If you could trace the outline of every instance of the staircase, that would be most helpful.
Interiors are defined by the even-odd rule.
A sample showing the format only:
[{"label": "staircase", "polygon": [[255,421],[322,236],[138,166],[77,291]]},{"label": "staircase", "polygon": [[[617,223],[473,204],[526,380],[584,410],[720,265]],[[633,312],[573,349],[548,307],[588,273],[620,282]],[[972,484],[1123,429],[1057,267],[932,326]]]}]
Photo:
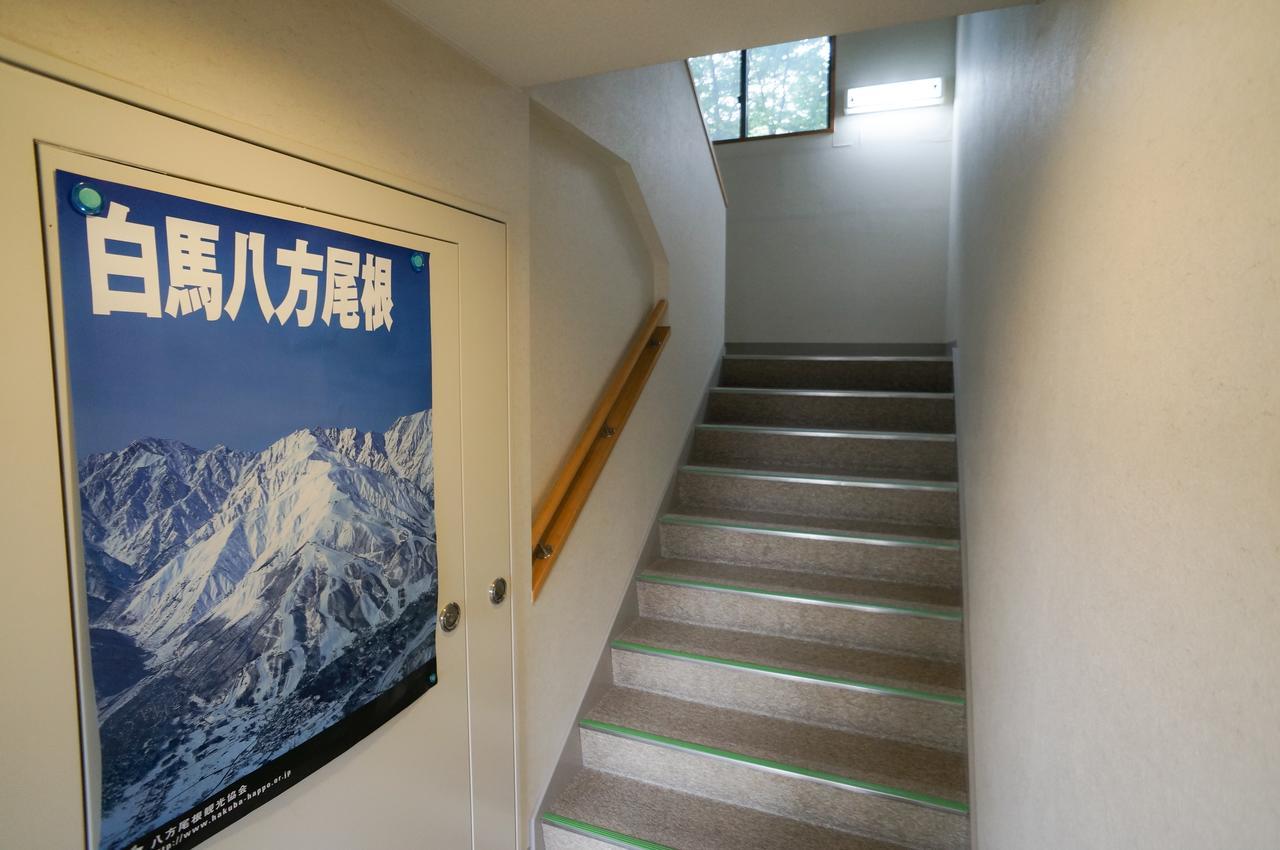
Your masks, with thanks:
[{"label": "staircase", "polygon": [[889,850],[902,847],[941,850],[968,847],[967,771],[956,456],[951,361],[945,357],[728,355],[697,430],[689,463],[679,470],[674,508],[660,519],[661,556],[638,575],[639,616],[611,643],[613,685],[586,710],[579,729],[583,767],[542,815],[546,850],[591,850],[620,847],[653,850]]}]

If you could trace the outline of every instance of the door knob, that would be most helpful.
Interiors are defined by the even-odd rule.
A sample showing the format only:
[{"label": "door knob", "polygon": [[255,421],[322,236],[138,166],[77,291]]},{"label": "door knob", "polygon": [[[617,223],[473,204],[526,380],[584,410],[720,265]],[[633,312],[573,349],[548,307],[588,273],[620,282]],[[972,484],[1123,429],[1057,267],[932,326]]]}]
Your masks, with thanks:
[{"label": "door knob", "polygon": [[439,617],[439,623],[444,632],[452,632],[457,626],[461,616],[461,609],[458,603],[454,602],[450,602],[440,610]]},{"label": "door knob", "polygon": [[502,577],[498,577],[490,584],[488,593],[490,601],[495,605],[499,605],[504,601],[508,587],[506,579]]}]

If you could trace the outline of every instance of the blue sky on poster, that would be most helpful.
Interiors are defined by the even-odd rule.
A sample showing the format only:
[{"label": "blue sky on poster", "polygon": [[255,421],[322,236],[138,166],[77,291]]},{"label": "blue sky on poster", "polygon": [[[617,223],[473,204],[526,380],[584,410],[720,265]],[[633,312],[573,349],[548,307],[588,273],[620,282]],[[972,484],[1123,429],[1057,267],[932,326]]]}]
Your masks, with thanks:
[{"label": "blue sky on poster", "polygon": [[[77,456],[119,449],[142,437],[177,439],[204,450],[220,443],[243,451],[258,451],[286,434],[304,427],[354,427],[367,431],[384,431],[396,417],[431,407],[429,271],[416,272],[409,263],[413,250],[329,229],[280,219],[59,171],[56,186],[64,313]],[[391,259],[393,329],[342,328],[336,319],[326,326],[317,315],[309,327],[265,321],[250,279],[237,317],[209,321],[203,312],[155,318],[131,313],[93,314],[86,220],[70,203],[71,188],[83,180],[100,191],[107,206],[113,202],[129,207],[128,220],[155,227],[161,297],[170,289],[164,218],[170,216],[219,226],[215,267],[224,277],[224,293],[230,289],[236,232],[264,234],[266,285],[274,306],[280,304],[289,288],[289,269],[276,264],[277,248],[293,249],[298,238],[308,240],[308,250],[321,254],[333,247]],[[112,287],[141,289],[140,282],[116,279]],[[325,280],[321,272],[316,297],[323,303]]]}]

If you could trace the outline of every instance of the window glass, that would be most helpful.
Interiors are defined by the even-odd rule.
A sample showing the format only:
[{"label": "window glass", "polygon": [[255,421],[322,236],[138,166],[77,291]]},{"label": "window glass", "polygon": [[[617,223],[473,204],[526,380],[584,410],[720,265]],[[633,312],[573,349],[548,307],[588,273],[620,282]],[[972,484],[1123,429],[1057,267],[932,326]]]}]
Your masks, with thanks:
[{"label": "window glass", "polygon": [[827,129],[829,122],[829,67],[831,56],[830,38],[823,37],[746,50],[747,78],[747,136],[754,137]]},{"label": "window glass", "polygon": [[693,58],[688,61],[697,91],[700,106],[710,135],[713,141],[739,138],[741,130],[741,50]]},{"label": "window glass", "polygon": [[[830,70],[832,58],[832,39],[827,36],[745,50],[715,54],[689,59],[689,65],[703,116],[713,142],[831,129],[830,93]],[[746,104],[745,117],[742,104],[744,88]]]}]

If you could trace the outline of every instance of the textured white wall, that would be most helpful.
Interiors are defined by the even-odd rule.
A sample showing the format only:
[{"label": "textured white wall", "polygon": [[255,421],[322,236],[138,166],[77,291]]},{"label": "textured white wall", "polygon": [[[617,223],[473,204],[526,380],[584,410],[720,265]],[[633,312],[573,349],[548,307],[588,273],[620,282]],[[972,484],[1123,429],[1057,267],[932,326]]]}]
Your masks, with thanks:
[{"label": "textured white wall", "polygon": [[960,22],[957,117],[959,393],[966,531],[975,814],[979,850],[1275,848],[1280,838],[1280,430],[1280,101],[1273,88],[1280,77],[1280,6],[1271,0],[1211,4],[1192,0],[1047,1],[1042,4],[966,18]]},{"label": "textured white wall", "polygon": [[[527,813],[536,805],[561,753],[674,466],[723,345],[725,211],[686,71],[677,63],[534,88],[532,97],[631,164],[670,263],[669,342],[611,458],[536,604],[517,620],[517,644],[521,649],[518,706],[521,727],[522,809]],[[616,299],[635,310],[635,268],[616,278],[584,281],[543,280],[539,247],[534,253],[533,315],[544,315],[574,288],[593,284],[601,291],[579,317],[560,316],[558,323],[612,322],[609,303]],[[576,367],[551,372],[540,358],[534,358],[535,387],[567,386],[578,378]],[[611,220],[578,221],[582,239],[616,238]],[[635,314],[626,330],[599,353],[612,366],[640,321]],[[566,414],[558,441],[580,428],[590,405]],[[533,350],[571,351],[564,341],[537,339]],[[603,382],[577,391],[585,396],[601,392]],[[542,214],[535,193],[534,220]],[[535,460],[544,448],[535,445]]]},{"label": "textured white wall", "polygon": [[754,141],[716,146],[729,197],[726,335],[731,342],[943,342],[951,173],[951,105],[853,116],[843,115],[844,91],[850,87],[954,74],[955,20],[950,18],[837,37],[835,86],[837,102],[834,134]]},{"label": "textured white wall", "polygon": [[531,116],[530,147],[531,255],[531,344],[531,476],[534,504],[538,505],[573,445],[633,334],[654,304],[652,264],[612,165],[591,142],[561,128],[535,108]]}]

